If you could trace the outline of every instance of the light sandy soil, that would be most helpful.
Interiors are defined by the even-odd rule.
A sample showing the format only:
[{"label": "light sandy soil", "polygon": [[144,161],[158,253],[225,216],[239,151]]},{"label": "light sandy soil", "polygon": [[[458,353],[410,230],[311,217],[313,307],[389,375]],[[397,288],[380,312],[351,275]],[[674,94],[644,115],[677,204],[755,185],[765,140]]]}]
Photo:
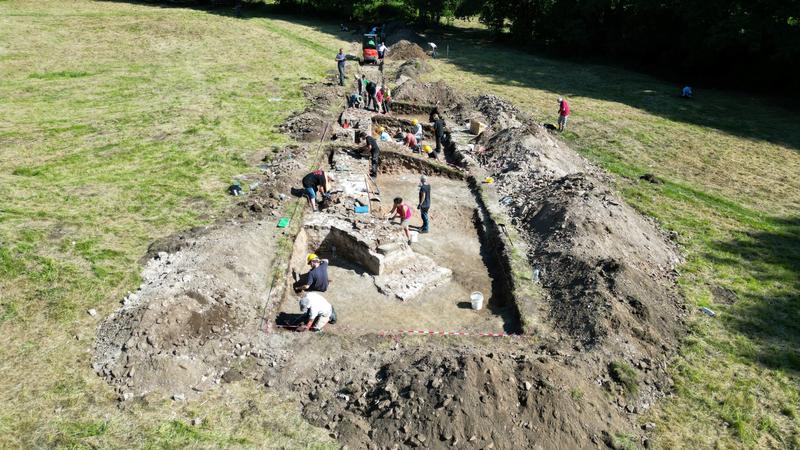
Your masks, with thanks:
[{"label": "light sandy soil", "polygon": [[[465,182],[438,177],[429,177],[433,189],[432,228],[429,234],[419,234],[419,241],[412,245],[414,251],[432,258],[437,264],[453,270],[453,278],[446,284],[425,292],[419,296],[405,302],[379,292],[371,276],[362,268],[339,257],[332,259],[328,274],[332,281],[328,291],[324,295],[335,307],[340,320],[339,324],[328,327],[327,332],[357,334],[409,330],[466,331],[473,332],[501,332],[516,328],[516,318],[512,308],[501,304],[492,297],[492,279],[482,256],[488,250],[482,247],[474,222],[475,202]],[[417,205],[419,177],[413,174],[381,176],[379,180],[384,205],[399,195],[415,208],[412,229],[422,225]],[[476,290],[485,296],[484,309],[477,311],[471,310],[470,293]],[[297,314],[296,296],[291,296],[284,303],[279,312],[290,314]]]}]

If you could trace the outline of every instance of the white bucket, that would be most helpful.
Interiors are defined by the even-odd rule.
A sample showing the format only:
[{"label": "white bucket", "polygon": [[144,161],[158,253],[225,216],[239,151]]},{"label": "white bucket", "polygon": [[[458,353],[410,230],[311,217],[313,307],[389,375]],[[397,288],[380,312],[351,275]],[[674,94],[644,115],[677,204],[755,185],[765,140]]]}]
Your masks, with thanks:
[{"label": "white bucket", "polygon": [[471,293],[470,297],[472,309],[474,310],[478,310],[482,309],[484,297],[482,293],[477,291],[472,293]]},{"label": "white bucket", "polygon": [[418,234],[420,234],[416,231],[411,231],[410,234],[410,239],[412,243],[414,243],[418,242]]}]

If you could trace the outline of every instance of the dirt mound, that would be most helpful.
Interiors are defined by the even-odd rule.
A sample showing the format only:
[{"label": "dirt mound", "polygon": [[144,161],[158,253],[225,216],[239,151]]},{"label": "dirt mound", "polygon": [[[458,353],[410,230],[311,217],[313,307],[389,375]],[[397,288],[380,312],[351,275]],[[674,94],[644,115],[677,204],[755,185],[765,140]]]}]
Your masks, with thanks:
[{"label": "dirt mound", "polygon": [[314,111],[305,111],[290,118],[280,127],[281,131],[290,135],[300,141],[309,142],[318,140],[321,135],[321,129],[324,129],[325,124],[325,120],[321,115]]},{"label": "dirt mound", "polygon": [[260,364],[274,364],[287,353],[269,344],[271,338],[263,333],[265,309],[271,288],[272,260],[281,231],[274,226],[280,211],[290,204],[292,188],[308,166],[309,149],[302,146],[291,146],[270,152],[270,161],[259,165],[261,175],[238,175],[247,192],[230,212],[228,218],[208,227],[194,229],[155,241],[148,251],[139,289],[124,298],[122,307],[102,322],[98,329],[95,343],[93,365],[96,372],[116,388],[121,400],[143,399],[147,401],[171,397],[176,400],[190,399],[231,378],[230,370],[248,358],[258,359]]},{"label": "dirt mound", "polygon": [[338,103],[344,105],[344,94],[337,91],[334,81],[329,81],[329,83],[308,85],[304,90],[304,95],[309,101],[309,105],[306,109],[291,116],[279,128],[281,132],[288,134],[299,141],[308,142],[318,141],[321,137],[329,120],[331,106]]},{"label": "dirt mound", "polygon": [[389,47],[388,48],[387,57],[397,60],[420,59],[422,60],[430,58],[420,46],[407,40],[401,40]]},{"label": "dirt mound", "polygon": [[361,358],[339,358],[321,367],[311,376],[297,378],[294,383],[295,389],[309,393],[302,400],[304,416],[313,423],[330,429],[340,442],[354,448],[394,448],[401,447],[510,448],[567,449],[601,447],[606,439],[625,427],[625,421],[615,409],[607,410],[603,392],[595,389],[584,391],[585,380],[563,364],[562,358],[545,352],[537,355],[526,346],[510,352],[501,341],[494,351],[476,348],[439,348],[434,344],[391,352],[368,352]]},{"label": "dirt mound", "polygon": [[519,228],[524,229],[531,247],[530,257],[542,271],[542,283],[551,296],[550,317],[556,328],[564,331],[586,346],[611,345],[622,340],[639,343],[637,350],[645,354],[659,353],[661,345],[673,348],[677,343],[681,312],[674,286],[674,268],[679,256],[652,224],[626,205],[601,183],[591,177],[577,174],[561,177],[541,187],[515,190],[517,195],[510,204]]},{"label": "dirt mound", "polygon": [[501,130],[520,127],[532,123],[532,120],[524,113],[508,102],[494,95],[482,95],[473,100],[473,106],[476,111],[480,113],[482,121],[494,129]]},{"label": "dirt mound", "polygon": [[265,295],[263,281],[268,275],[269,268],[264,262],[264,255],[272,254],[273,240],[263,224],[253,223],[246,226],[221,227],[205,236],[194,240],[184,249],[172,254],[161,253],[147,264],[142,274],[143,283],[138,291],[127,296],[122,307],[100,325],[96,339],[94,369],[115,386],[123,399],[147,396],[187,398],[212,388],[222,377],[233,360],[255,348],[247,328],[258,328],[259,311]]},{"label": "dirt mound", "polygon": [[464,96],[459,93],[442,81],[430,83],[424,83],[414,80],[409,80],[396,88],[394,92],[394,100],[396,101],[424,105],[433,105],[438,102],[443,109],[449,109],[454,107],[460,103],[464,102]]},{"label": "dirt mound", "polygon": [[417,58],[413,58],[403,63],[398,69],[395,80],[398,85],[402,84],[410,79],[418,79],[420,75],[431,72],[433,68],[423,60]]},{"label": "dirt mound", "polygon": [[[561,177],[569,174],[595,172],[597,170],[580,156],[538,127],[505,129],[494,134],[489,133],[484,143],[486,151],[477,155],[478,160],[484,168],[496,173],[506,174],[507,181],[513,185],[525,183],[526,174],[533,175],[533,182],[546,183],[554,177]],[[516,179],[515,175],[519,175],[521,179]]]},{"label": "dirt mound", "polygon": [[488,139],[487,150],[476,158],[482,165],[498,175],[498,189],[503,194],[514,224],[530,244],[530,261],[540,269],[542,282],[550,296],[550,319],[555,327],[587,346],[630,340],[641,343],[638,350],[648,355],[660,350],[661,344],[673,349],[680,329],[680,300],[674,289],[674,267],[680,260],[676,250],[656,225],[625,204],[609,187],[602,173],[579,155],[554,139],[539,126],[503,130]]}]

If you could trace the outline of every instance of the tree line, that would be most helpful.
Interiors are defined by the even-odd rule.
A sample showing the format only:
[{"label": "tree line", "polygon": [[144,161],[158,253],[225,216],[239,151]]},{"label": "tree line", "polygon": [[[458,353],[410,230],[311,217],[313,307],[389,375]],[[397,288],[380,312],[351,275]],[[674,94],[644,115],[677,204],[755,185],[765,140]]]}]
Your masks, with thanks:
[{"label": "tree line", "polygon": [[445,24],[453,18],[478,18],[500,40],[508,44],[553,53],[561,56],[612,59],[652,70],[687,84],[725,86],[778,93],[800,94],[800,0],[474,0],[363,0],[355,2],[340,0],[274,0],[279,8],[295,12],[323,14],[347,20],[378,23],[399,20],[430,26]]}]

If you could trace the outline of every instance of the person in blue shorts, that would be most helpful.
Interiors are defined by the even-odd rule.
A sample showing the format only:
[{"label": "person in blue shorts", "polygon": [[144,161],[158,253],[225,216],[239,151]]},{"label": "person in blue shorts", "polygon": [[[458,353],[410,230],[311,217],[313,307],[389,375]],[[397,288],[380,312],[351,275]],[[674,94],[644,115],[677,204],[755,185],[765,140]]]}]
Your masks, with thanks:
[{"label": "person in blue shorts", "polygon": [[329,183],[331,179],[323,170],[316,170],[306,175],[302,180],[302,184],[304,191],[304,195],[307,199],[309,206],[311,206],[313,211],[318,211],[316,200],[317,190],[324,196],[327,192]]}]

